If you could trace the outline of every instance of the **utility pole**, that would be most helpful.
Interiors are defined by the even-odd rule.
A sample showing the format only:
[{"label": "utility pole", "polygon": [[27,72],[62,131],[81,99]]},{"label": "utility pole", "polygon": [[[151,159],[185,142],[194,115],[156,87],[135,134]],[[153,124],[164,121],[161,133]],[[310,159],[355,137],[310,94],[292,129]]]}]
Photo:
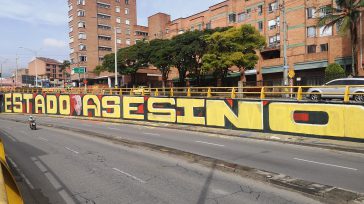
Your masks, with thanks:
[{"label": "utility pole", "polygon": [[16,66],[15,79],[15,88],[17,86],[17,82],[18,72],[18,54],[16,54]]},{"label": "utility pole", "polygon": [[288,86],[289,85],[288,74],[289,65],[288,67],[287,49],[287,28],[286,13],[286,9],[285,0],[282,0],[282,5],[281,5],[283,20],[283,43],[284,41],[283,49],[284,61],[283,74],[283,78],[284,86]]},{"label": "utility pole", "polygon": [[362,15],[364,11],[362,12],[360,12],[359,31],[359,36],[360,52],[360,62],[358,64],[359,69],[361,66],[362,71],[364,71],[363,68],[364,70],[363,63],[363,42],[364,44],[363,39],[363,25],[362,21],[363,19],[363,15]]},{"label": "utility pole", "polygon": [[5,63],[9,60],[8,59],[4,59],[4,60],[0,62],[0,73],[1,71],[0,80],[0,87],[4,86],[3,85],[3,80],[2,82],[3,76],[3,63]]},{"label": "utility pole", "polygon": [[114,34],[115,38],[114,36],[115,40],[114,38],[115,44],[115,88],[118,88],[118,72],[117,68],[118,64],[117,59],[117,51],[118,53],[117,46],[117,29],[118,28],[114,27]]}]

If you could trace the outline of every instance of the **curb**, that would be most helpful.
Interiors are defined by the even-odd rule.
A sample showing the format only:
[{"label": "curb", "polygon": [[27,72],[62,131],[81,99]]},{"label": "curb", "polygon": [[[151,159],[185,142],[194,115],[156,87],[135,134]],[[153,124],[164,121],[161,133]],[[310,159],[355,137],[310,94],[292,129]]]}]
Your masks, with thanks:
[{"label": "curb", "polygon": [[[345,203],[354,204],[364,204],[364,194],[359,193],[327,185],[307,181],[290,177],[285,175],[257,169],[224,161],[222,160],[196,154],[180,150],[153,144],[142,142],[133,141],[131,140],[118,138],[106,135],[85,130],[44,123],[40,123],[41,126],[75,132],[93,137],[106,139],[119,144],[130,147],[135,147],[170,155],[175,156],[193,163],[197,163],[209,168],[215,168],[222,171],[236,174],[240,176],[252,179],[290,190],[302,193],[307,196],[325,203],[336,204],[341,204]],[[14,122],[25,123],[27,122],[16,119],[5,119]]]}]

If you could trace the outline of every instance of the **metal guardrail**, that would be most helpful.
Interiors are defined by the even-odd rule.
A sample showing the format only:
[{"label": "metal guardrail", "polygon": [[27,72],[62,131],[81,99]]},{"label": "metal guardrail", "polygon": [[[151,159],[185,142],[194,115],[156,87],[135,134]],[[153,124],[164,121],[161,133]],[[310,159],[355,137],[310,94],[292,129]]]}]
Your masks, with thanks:
[{"label": "metal guardrail", "polygon": [[0,139],[0,161],[1,165],[0,172],[0,204],[22,204],[24,203],[18,187],[17,186],[13,176],[11,173],[10,169],[6,161],[4,147],[2,142]]},{"label": "metal guardrail", "polygon": [[[314,95],[320,95],[329,94],[335,96],[343,96],[344,102],[349,102],[351,97],[358,95],[364,95],[364,93],[352,93],[351,89],[360,87],[364,89],[364,85],[358,85],[354,86],[277,86],[262,86],[240,87],[184,87],[162,88],[91,88],[87,89],[83,88],[72,88],[68,89],[60,88],[0,88],[0,92],[40,93],[78,94],[94,94],[117,95],[142,96],[164,96],[193,97],[222,98],[243,98],[260,99],[262,100],[272,98],[290,98],[299,101],[303,100],[305,96]],[[306,91],[310,88],[345,88],[345,92],[331,92],[329,93],[321,92],[310,93]]]}]

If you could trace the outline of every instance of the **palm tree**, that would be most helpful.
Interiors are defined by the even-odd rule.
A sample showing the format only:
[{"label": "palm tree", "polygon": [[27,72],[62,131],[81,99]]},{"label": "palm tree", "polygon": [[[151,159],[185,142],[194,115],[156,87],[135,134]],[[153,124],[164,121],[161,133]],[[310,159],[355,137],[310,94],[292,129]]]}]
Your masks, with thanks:
[{"label": "palm tree", "polygon": [[63,77],[63,83],[65,87],[66,75],[67,74],[68,74],[66,71],[66,69],[70,67],[71,64],[70,61],[66,60],[64,60],[62,64],[60,66]]},{"label": "palm tree", "polygon": [[335,24],[339,25],[339,33],[343,35],[349,33],[351,39],[352,51],[352,72],[353,76],[356,76],[358,71],[357,67],[355,65],[357,61],[356,61],[358,50],[358,41],[359,35],[358,31],[360,18],[360,12],[363,12],[364,0],[336,0],[336,8],[331,5],[323,7],[319,10],[324,13],[328,13],[319,19],[317,24],[321,27],[322,25],[326,29],[335,25]]}]

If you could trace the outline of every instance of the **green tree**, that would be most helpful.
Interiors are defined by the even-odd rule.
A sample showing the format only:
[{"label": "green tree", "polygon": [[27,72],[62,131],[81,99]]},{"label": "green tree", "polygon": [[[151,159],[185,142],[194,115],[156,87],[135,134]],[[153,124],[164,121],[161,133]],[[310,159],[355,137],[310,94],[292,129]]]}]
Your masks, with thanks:
[{"label": "green tree", "polygon": [[320,17],[317,23],[318,26],[324,26],[324,30],[335,25],[339,25],[339,32],[343,35],[347,35],[348,31],[351,39],[352,53],[352,73],[355,77],[358,71],[358,67],[356,64],[357,55],[358,51],[358,42],[359,32],[358,34],[359,28],[360,12],[364,11],[363,10],[364,4],[364,0],[336,0],[336,7],[331,5],[320,8],[320,12],[328,14]]},{"label": "green tree", "polygon": [[64,60],[60,66],[60,70],[62,74],[63,78],[63,83],[65,87],[66,78],[70,77],[69,76],[69,73],[67,73],[67,68],[70,68],[71,64],[69,60]]},{"label": "green tree", "polygon": [[171,41],[169,40],[155,39],[157,40],[152,40],[149,44],[148,53],[149,51],[149,63],[153,65],[160,70],[161,74],[162,74],[163,88],[165,87],[170,71],[170,69],[173,65],[173,58],[172,51],[173,53],[173,48],[171,45]]},{"label": "green tree", "polygon": [[245,79],[244,78],[244,74],[245,70],[253,69],[256,64],[258,60],[258,57],[255,50],[259,49],[265,45],[265,39],[253,26],[249,25],[245,25],[235,28],[231,28],[223,32],[216,32],[210,35],[206,36],[206,41],[209,45],[207,54],[203,55],[203,67],[202,67],[205,72],[212,72],[214,76],[218,79],[218,86],[220,86],[222,79],[226,77],[230,68],[233,66],[237,66],[241,72],[242,76],[241,80]]},{"label": "green tree", "polygon": [[331,63],[325,70],[325,82],[328,82],[335,79],[342,78],[346,77],[346,75],[345,71],[340,65],[336,63]]},{"label": "green tree", "polygon": [[[149,55],[148,48],[148,43],[145,41],[138,41],[135,45],[124,48],[118,50],[118,65],[117,69],[119,74],[126,75],[130,75],[132,80],[132,84],[135,84],[137,71],[141,68],[148,66],[148,59]],[[99,73],[103,71],[106,71],[114,73],[115,71],[115,55],[116,54],[112,53],[104,56],[104,60],[102,66],[95,69],[95,73]]]}]

